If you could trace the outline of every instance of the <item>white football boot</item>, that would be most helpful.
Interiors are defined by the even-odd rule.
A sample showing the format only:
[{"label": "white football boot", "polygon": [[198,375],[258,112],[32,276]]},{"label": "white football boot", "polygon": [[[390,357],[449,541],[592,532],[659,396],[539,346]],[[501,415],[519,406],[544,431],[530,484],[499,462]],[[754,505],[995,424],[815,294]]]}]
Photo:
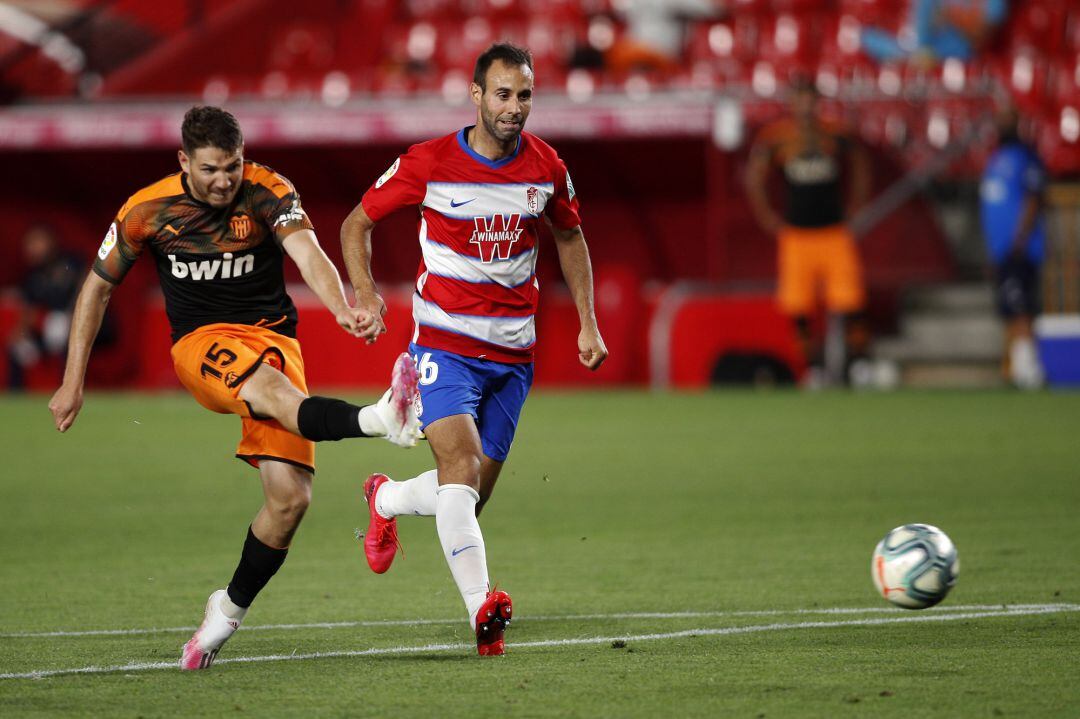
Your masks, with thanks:
[{"label": "white football boot", "polygon": [[237,619],[230,618],[221,610],[221,600],[228,594],[224,588],[211,594],[207,602],[203,621],[192,637],[183,647],[179,665],[182,670],[195,670],[208,668],[213,662],[222,646],[240,626],[243,616]]},{"label": "white football boot", "polygon": [[393,444],[403,447],[414,447],[421,436],[420,423],[414,408],[414,399],[418,391],[419,374],[414,361],[408,353],[402,353],[396,360],[393,368],[391,386],[377,403],[375,409],[386,430],[385,438]]}]

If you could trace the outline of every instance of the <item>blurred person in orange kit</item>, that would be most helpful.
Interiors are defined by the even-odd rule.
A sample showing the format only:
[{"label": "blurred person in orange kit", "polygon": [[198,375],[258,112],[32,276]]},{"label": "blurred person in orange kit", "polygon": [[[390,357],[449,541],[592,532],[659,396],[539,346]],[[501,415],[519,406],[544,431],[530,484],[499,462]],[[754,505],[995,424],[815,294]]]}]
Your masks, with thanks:
[{"label": "blurred person in orange kit", "polygon": [[[752,211],[763,229],[778,240],[778,302],[782,311],[793,319],[804,354],[811,367],[809,382],[845,383],[851,363],[864,356],[869,338],[863,311],[866,300],[863,270],[854,236],[847,225],[853,215],[866,201],[870,185],[870,170],[865,150],[840,128],[821,119],[817,111],[818,91],[811,81],[799,77],[790,88],[790,115],[761,128],[752,146],[746,176],[746,187]],[[821,295],[828,313],[828,329],[825,344],[815,342],[810,323]],[[768,178],[774,168],[782,177],[783,195],[779,210],[769,201]],[[850,190],[845,193],[845,180]]]}]

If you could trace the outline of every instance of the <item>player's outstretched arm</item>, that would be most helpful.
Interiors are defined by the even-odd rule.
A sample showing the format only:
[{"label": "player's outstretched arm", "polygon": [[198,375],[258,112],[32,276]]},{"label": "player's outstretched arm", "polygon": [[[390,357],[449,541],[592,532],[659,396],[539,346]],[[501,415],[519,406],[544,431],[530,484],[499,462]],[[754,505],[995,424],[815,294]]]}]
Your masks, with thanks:
[{"label": "player's outstretched arm", "polygon": [[551,229],[555,239],[562,273],[576,305],[581,325],[578,340],[579,361],[590,370],[597,370],[609,355],[599,331],[595,314],[592,269],[588,250],[580,225],[566,231],[551,225]]},{"label": "player's outstretched arm", "polygon": [[340,236],[347,273],[354,289],[357,306],[369,312],[376,320],[379,330],[368,342],[373,342],[379,333],[387,331],[383,318],[386,312],[386,305],[378,291],[371,272],[371,239],[372,231],[376,223],[368,216],[361,203],[357,205],[343,222]]},{"label": "player's outstretched arm", "polygon": [[351,307],[346,300],[339,274],[319,244],[313,231],[305,229],[296,231],[285,238],[281,245],[297,265],[305,282],[334,316],[339,325],[347,332],[356,337],[371,340],[377,333],[371,314],[362,309]]},{"label": "player's outstretched arm", "polygon": [[115,286],[91,271],[83,284],[76,301],[69,338],[68,352],[62,385],[51,398],[49,405],[57,429],[64,433],[72,426],[83,404],[83,392],[86,370],[94,340],[101,326],[107,305]]}]

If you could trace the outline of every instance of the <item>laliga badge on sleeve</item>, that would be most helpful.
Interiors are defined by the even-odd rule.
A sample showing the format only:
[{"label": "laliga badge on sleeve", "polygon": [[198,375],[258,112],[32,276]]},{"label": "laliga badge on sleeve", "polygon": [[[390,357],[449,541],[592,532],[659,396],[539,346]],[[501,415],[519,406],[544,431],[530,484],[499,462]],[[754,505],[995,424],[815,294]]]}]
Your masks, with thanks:
[{"label": "laliga badge on sleeve", "polygon": [[100,260],[104,261],[113,247],[115,246],[117,239],[117,227],[115,222],[111,224],[111,225],[98,251],[98,256]]},{"label": "laliga badge on sleeve", "polygon": [[394,176],[400,165],[400,156],[394,162],[380,177],[376,182],[374,187],[377,189]]}]

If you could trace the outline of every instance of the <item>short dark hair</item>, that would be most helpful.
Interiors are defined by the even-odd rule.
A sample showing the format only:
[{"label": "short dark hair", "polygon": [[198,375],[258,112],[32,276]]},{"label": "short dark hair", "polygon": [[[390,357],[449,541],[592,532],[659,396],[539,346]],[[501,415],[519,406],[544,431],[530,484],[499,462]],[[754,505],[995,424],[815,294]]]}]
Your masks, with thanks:
[{"label": "short dark hair", "polygon": [[486,75],[493,62],[500,61],[509,66],[516,67],[526,64],[532,71],[533,65],[531,51],[508,42],[492,44],[488,49],[477,58],[472,81],[486,91]]},{"label": "short dark hair", "polygon": [[211,106],[194,106],[185,113],[181,130],[183,151],[190,156],[196,150],[203,147],[214,147],[231,153],[243,146],[243,136],[238,122],[232,114],[220,108]]}]

